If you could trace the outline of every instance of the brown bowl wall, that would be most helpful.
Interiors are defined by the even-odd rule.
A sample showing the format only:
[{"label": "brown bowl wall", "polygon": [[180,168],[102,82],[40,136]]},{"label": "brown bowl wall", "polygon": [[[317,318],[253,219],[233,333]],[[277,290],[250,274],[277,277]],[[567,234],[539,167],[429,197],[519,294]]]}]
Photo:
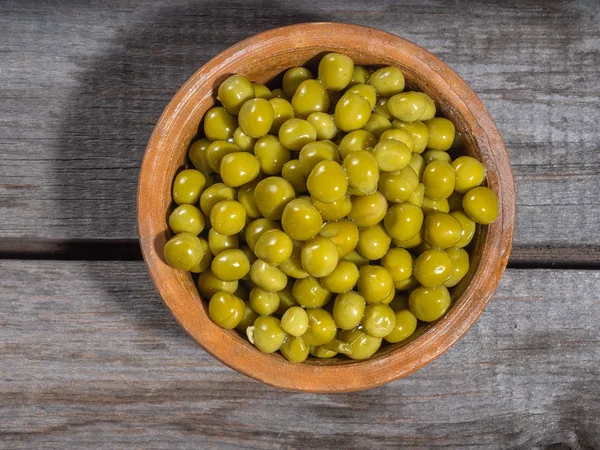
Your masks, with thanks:
[{"label": "brown bowl wall", "polygon": [[[394,35],[376,29],[340,23],[308,23],[275,29],[252,37],[229,48],[208,62],[185,83],[173,98],[161,116],[149,141],[141,168],[138,191],[138,222],[141,247],[151,278],[164,301],[180,324],[195,341],[216,358],[239,372],[276,387],[311,392],[343,392],[371,388],[410,374],[439,356],[461,337],[480,315],[498,284],[507,263],[514,231],[515,213],[515,196],[513,176],[505,147],[494,122],[476,95],[460,77],[436,57],[418,46]],[[213,105],[217,85],[229,75],[235,73],[261,83],[266,83],[289,67],[303,65],[317,56],[330,51],[345,53],[360,65],[394,65],[403,71],[408,85],[431,96],[442,114],[452,120],[463,135],[466,153],[480,159],[487,169],[487,184],[498,196],[500,208],[499,219],[476,234],[470,272],[454,291],[452,307],[444,317],[435,323],[421,326],[409,342],[385,346],[373,358],[363,361],[337,359],[291,364],[278,354],[262,354],[236,332],[224,330],[211,321],[190,274],[172,269],[163,261],[162,250],[168,237],[167,214],[171,204],[171,189],[174,176],[185,165],[187,148],[197,133],[203,115]]]}]

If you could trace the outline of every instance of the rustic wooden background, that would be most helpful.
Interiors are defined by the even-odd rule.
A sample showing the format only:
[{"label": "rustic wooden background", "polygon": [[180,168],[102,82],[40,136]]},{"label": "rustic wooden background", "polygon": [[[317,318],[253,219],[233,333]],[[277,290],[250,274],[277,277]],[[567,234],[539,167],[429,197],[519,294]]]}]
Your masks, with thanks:
[{"label": "rustic wooden background", "polygon": [[[112,0],[103,2],[2,0],[0,10],[0,448],[430,448],[600,449],[600,201],[600,102],[600,5],[595,1],[348,1],[154,1]],[[236,373],[207,355],[185,335],[160,301],[146,272],[137,243],[135,207],[137,176],[145,144],[160,113],[179,86],[208,59],[243,38],[277,26],[308,21],[342,21],[377,27],[412,40],[442,58],[473,87],[493,116],[508,146],[517,184],[517,230],[509,269],[485,314],[458,344],[427,367],[404,379],[370,391],[341,395],[310,395],[274,390]]]}]

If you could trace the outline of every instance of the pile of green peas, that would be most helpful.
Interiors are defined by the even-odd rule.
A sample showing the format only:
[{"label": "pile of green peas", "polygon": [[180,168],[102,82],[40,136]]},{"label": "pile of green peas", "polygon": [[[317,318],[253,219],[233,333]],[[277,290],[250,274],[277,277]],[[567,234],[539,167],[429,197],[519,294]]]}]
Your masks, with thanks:
[{"label": "pile of green peas", "polygon": [[451,290],[469,271],[469,255],[466,250],[475,233],[477,224],[488,225],[498,217],[497,196],[483,184],[487,175],[484,166],[470,155],[452,158],[458,135],[451,120],[436,116],[435,102],[425,93],[406,90],[403,72],[392,66],[375,69],[355,65],[350,57],[332,52],[321,58],[316,79],[306,67],[292,67],[283,74],[282,87],[273,90],[233,74],[218,87],[218,105],[205,112],[202,137],[191,144],[188,155],[193,167],[178,172],[173,185],[173,200],[177,205],[167,219],[174,236],[165,244],[164,257],[171,267],[196,273],[199,292],[208,302],[208,312],[213,321],[224,328],[240,330],[263,353],[279,352],[291,362],[303,362],[307,357],[330,358],[340,353],[354,359],[370,358],[384,342],[401,342],[413,335],[419,322],[433,322],[444,315],[452,303]]}]

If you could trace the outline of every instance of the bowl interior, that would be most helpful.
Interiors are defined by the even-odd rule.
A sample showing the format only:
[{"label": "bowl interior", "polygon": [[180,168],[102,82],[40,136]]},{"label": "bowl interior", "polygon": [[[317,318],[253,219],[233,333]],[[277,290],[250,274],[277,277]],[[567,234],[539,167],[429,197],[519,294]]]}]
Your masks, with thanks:
[{"label": "bowl interior", "polygon": [[[496,286],[507,261],[514,224],[514,187],[506,150],[493,122],[477,97],[455,73],[431,54],[401,38],[373,29],[342,24],[302,24],[270,31],[234,45],[202,67],[178,92],[161,117],[149,143],[142,167],[138,197],[139,232],[143,252],[152,278],[164,300],[179,322],[194,339],[215,357],[239,371],[269,384],[285,388],[323,392],[352,390],[375,386],[410,373],[436,357],[458,339],[480,314]],[[454,122],[464,141],[464,153],[480,159],[487,168],[487,184],[499,196],[500,216],[495,223],[487,227],[479,227],[472,244],[470,272],[453,291],[453,306],[443,318],[432,324],[421,324],[413,336],[402,343],[383,346],[373,358],[360,362],[346,359],[310,360],[301,364],[289,364],[282,356],[262,354],[237,333],[220,328],[208,318],[206,305],[201,300],[191,275],[169,268],[162,258],[162,249],[169,236],[167,217],[171,207],[171,185],[176,174],[186,163],[187,148],[198,132],[203,114],[213,106],[219,84],[232,73],[243,75],[253,81],[268,84],[290,67],[304,65],[314,70],[321,55],[331,51],[344,53],[361,65],[394,65],[404,72],[408,88],[424,92],[433,98],[440,113]]]}]

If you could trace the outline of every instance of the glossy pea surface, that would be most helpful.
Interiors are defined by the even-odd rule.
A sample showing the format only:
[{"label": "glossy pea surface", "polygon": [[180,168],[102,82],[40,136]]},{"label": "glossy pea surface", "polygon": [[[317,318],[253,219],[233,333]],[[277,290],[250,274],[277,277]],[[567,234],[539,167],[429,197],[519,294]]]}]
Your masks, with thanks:
[{"label": "glossy pea surface", "polygon": [[297,118],[291,118],[282,124],[279,130],[278,135],[280,141],[287,149],[297,151],[301,150],[304,145],[317,140],[317,130],[311,123],[305,120]]},{"label": "glossy pea surface", "polygon": [[208,311],[211,318],[216,324],[226,329],[234,329],[240,322],[244,315],[245,306],[243,301],[231,293],[223,291],[216,292],[210,299]]},{"label": "glossy pea surface", "polygon": [[334,161],[321,161],[311,171],[307,179],[307,186],[310,196],[321,202],[329,203],[337,201],[343,198],[346,194],[348,186],[348,179],[345,171],[340,164]]},{"label": "glossy pea surface", "polygon": [[204,188],[206,181],[205,176],[200,171],[193,169],[187,169],[178,173],[174,181],[172,193],[173,193],[173,199],[177,205],[186,204],[193,204],[197,203]]},{"label": "glossy pea surface", "polygon": [[441,285],[449,279],[452,274],[453,268],[452,261],[449,256],[444,250],[438,249],[429,249],[420,254],[415,260],[414,265],[413,274],[420,284],[426,287],[432,287]]},{"label": "glossy pea surface", "polygon": [[371,194],[360,196],[352,196],[352,209],[347,217],[360,227],[367,227],[375,225],[385,218],[388,205],[386,199],[380,192],[377,191]]},{"label": "glossy pea surface", "polygon": [[265,135],[270,131],[274,118],[274,111],[272,106],[269,101],[261,98],[246,101],[240,109],[238,118],[240,127],[245,134],[253,138],[258,138]]},{"label": "glossy pea surface", "polygon": [[291,103],[297,116],[302,117],[306,117],[315,112],[325,112],[329,109],[330,101],[329,95],[324,85],[318,80],[309,79],[302,82],[297,88],[291,100]]},{"label": "glossy pea surface", "polygon": [[393,95],[398,94],[404,90],[405,82],[404,76],[401,70],[392,66],[388,66],[377,70],[369,77],[369,82],[376,90],[379,95],[385,97],[389,97]]},{"label": "glossy pea surface", "polygon": [[409,304],[410,310],[414,315],[418,319],[425,322],[431,322],[440,318],[449,308],[451,301],[451,297],[448,290],[445,286],[428,287],[420,286],[412,291],[409,297]]},{"label": "glossy pea surface", "polygon": [[303,198],[290,201],[285,207],[281,219],[281,223],[284,231],[294,240],[305,241],[314,237],[318,234],[321,229],[323,222],[321,215],[315,207],[309,200]]},{"label": "glossy pea surface", "polygon": [[204,133],[207,139],[211,141],[222,140],[226,140],[232,137],[236,128],[238,127],[237,117],[229,113],[222,107],[213,107],[207,111],[204,117]]},{"label": "glossy pea surface", "polygon": [[174,236],[165,244],[164,251],[164,255],[167,262],[173,268],[181,270],[190,270],[200,262],[204,254],[204,249],[198,237],[193,234],[184,232]]},{"label": "glossy pea surface", "polygon": [[295,192],[293,186],[287,181],[281,177],[272,176],[264,179],[258,183],[255,189],[254,194],[256,205],[263,216],[268,219],[277,220],[281,219],[285,206],[295,198]]},{"label": "glossy pea surface", "polygon": [[243,104],[247,101],[254,98],[255,96],[254,88],[249,80],[243,76],[233,75],[220,84],[218,91],[218,98],[226,111],[231,114],[238,114]]},{"label": "glossy pea surface", "polygon": [[174,233],[180,233],[185,232],[197,235],[201,233],[205,226],[205,219],[201,211],[193,205],[187,204],[182,204],[173,210],[168,219],[169,226]]},{"label": "glossy pea surface", "polygon": [[246,211],[242,204],[233,200],[223,200],[216,204],[210,211],[210,220],[212,228],[221,234],[230,235],[236,234],[243,230],[246,223]]},{"label": "glossy pea surface", "polygon": [[339,91],[347,87],[351,80],[354,72],[354,64],[352,59],[345,55],[337,53],[329,53],[322,58],[318,67],[318,78],[329,91]]},{"label": "glossy pea surface", "polygon": [[492,190],[486,187],[479,186],[470,190],[464,195],[462,202],[463,209],[468,216],[478,224],[486,225],[495,221],[499,214],[498,203],[498,199]]}]

